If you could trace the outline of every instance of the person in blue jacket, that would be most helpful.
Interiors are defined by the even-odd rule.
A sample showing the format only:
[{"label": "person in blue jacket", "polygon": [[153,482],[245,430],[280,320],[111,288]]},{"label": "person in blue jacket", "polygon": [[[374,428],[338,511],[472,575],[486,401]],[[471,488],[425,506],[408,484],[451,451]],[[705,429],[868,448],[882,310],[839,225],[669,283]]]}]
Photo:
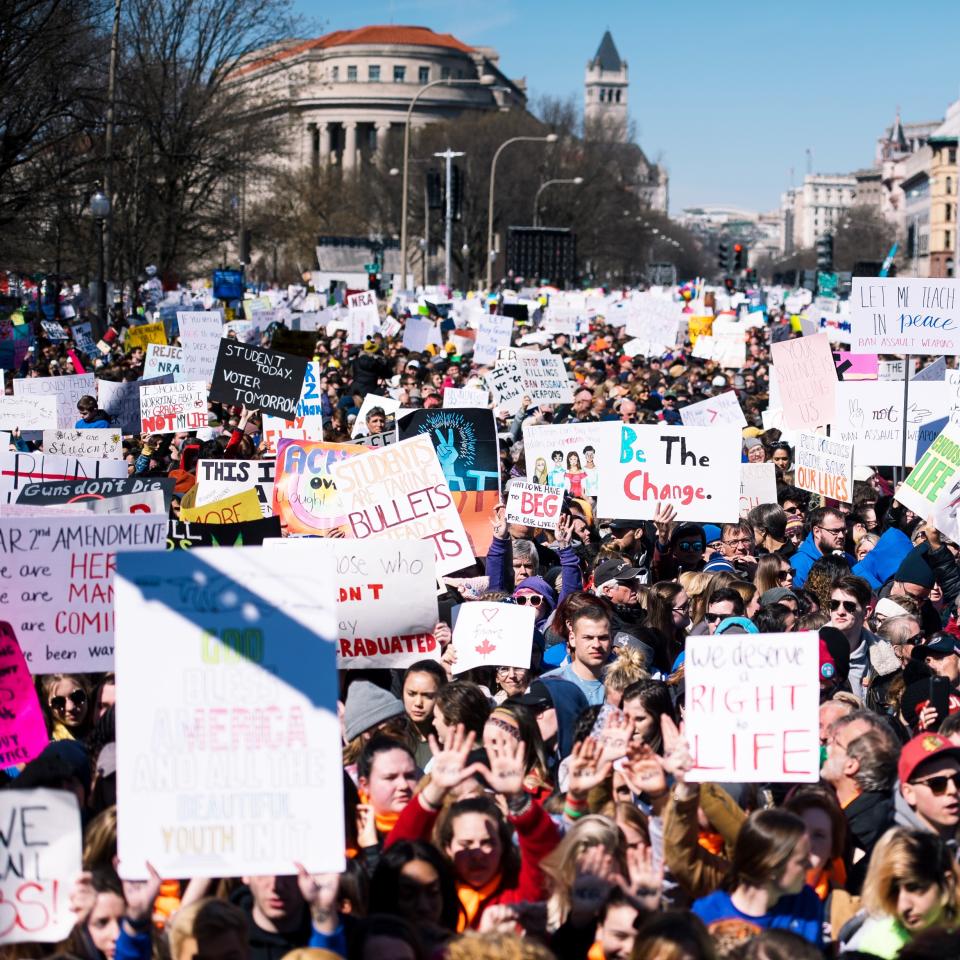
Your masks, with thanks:
[{"label": "person in blue jacket", "polygon": [[98,407],[96,398],[90,395],[84,395],[77,401],[77,409],[80,414],[80,418],[75,424],[75,429],[81,429],[108,428],[112,425],[110,415]]},{"label": "person in blue jacket", "polygon": [[855,558],[843,550],[847,531],[844,516],[832,507],[812,510],[809,515],[810,533],[789,560],[794,571],[793,583],[794,589],[802,588],[814,563],[824,555],[835,553],[842,555],[851,567],[856,563]]}]

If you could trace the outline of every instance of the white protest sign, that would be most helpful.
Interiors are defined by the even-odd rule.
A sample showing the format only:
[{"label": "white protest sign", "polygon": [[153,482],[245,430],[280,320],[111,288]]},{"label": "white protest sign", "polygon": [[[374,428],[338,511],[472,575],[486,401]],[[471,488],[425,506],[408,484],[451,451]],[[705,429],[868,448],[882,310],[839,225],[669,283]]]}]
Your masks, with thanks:
[{"label": "white protest sign", "polygon": [[521,350],[510,348],[500,348],[494,370],[485,379],[493,397],[494,406],[506,410],[508,414],[516,414],[525,395],[531,398],[531,408],[546,404],[570,403],[573,398],[573,390],[562,357],[549,351]]},{"label": "white protest sign", "polygon": [[562,487],[543,486],[518,479],[511,479],[509,489],[509,494],[506,506],[506,522],[553,530],[557,527],[563,502],[564,491]]},{"label": "white protest sign", "polygon": [[[117,684],[129,699],[117,705],[118,854],[124,877],[145,878],[149,861],[163,876],[209,877],[290,874],[294,862],[302,863],[311,874],[344,870],[344,826],[332,593],[316,586],[335,582],[330,558],[305,540],[268,553],[263,547],[199,548],[160,554],[142,563],[128,554],[119,558],[116,586],[117,630],[127,640],[117,648]],[[148,649],[163,650],[162,656],[144,656]]]},{"label": "white protest sign", "polygon": [[946,400],[946,406],[949,411],[950,424],[960,424],[960,370],[948,369],[945,373],[945,378],[944,385]]},{"label": "white protest sign", "polygon": [[443,408],[486,408],[490,402],[489,392],[484,389],[447,387],[443,392],[443,399],[442,404]]},{"label": "white protest sign", "polygon": [[113,576],[117,551],[164,551],[169,521],[165,513],[112,516],[57,517],[53,515],[0,519],[0,575],[20,580],[19,585],[0,585],[0,603],[16,634],[32,674],[60,672],[81,673],[113,670],[114,636]]},{"label": "white protest sign", "polygon": [[934,355],[960,355],[960,303],[958,299],[960,279],[853,277],[850,300],[851,341],[853,352]]},{"label": "white protest sign", "polygon": [[43,435],[43,449],[45,453],[52,455],[72,456],[92,459],[119,460],[123,458],[122,435],[118,429],[102,428],[44,430]]},{"label": "white protest sign", "polygon": [[626,330],[629,335],[648,343],[652,352],[660,352],[673,348],[676,344],[682,310],[682,304],[647,293],[639,293],[630,298],[627,309]]},{"label": "white protest sign", "polygon": [[0,944],[25,943],[51,943],[67,939],[78,919],[71,909],[70,892],[82,866],[82,836],[80,812],[76,795],[69,790],[38,789],[9,789],[0,791],[0,839],[4,868],[0,882],[0,898],[4,906],[0,928]]},{"label": "white protest sign", "polygon": [[762,463],[740,463],[740,517],[744,518],[749,511],[762,504],[777,504],[776,477],[776,468],[772,462]]},{"label": "white protest sign", "polygon": [[197,485],[195,505],[199,507],[232,497],[249,490],[256,491],[263,517],[272,516],[273,491],[275,474],[275,459],[255,460],[222,460],[202,459],[197,462]]},{"label": "white protest sign", "polygon": [[373,291],[364,291],[347,296],[348,316],[348,331],[347,342],[351,344],[362,344],[377,331],[379,322],[376,296]]},{"label": "white protest sign", "polygon": [[853,489],[853,467],[854,445],[829,437],[803,432],[799,432],[795,448],[795,484],[799,489],[809,491],[841,502],[852,503]]},{"label": "white protest sign", "polygon": [[596,454],[598,447],[598,429],[602,425],[594,423],[573,423],[558,425],[536,425],[527,420],[522,427],[528,481],[543,486],[561,487],[575,497],[597,496],[599,471]]},{"label": "white protest sign", "polygon": [[729,423],[742,428],[746,427],[747,423],[737,397],[735,391],[729,390],[715,396],[686,406],[680,409],[680,416],[684,426],[710,426],[717,423]]},{"label": "white protest sign", "polygon": [[387,416],[396,415],[401,407],[401,402],[391,397],[380,396],[369,392],[364,398],[351,431],[351,438],[370,434],[366,424],[366,418],[370,411],[378,407],[382,409]]},{"label": "white protest sign", "polygon": [[26,484],[82,478],[127,478],[129,471],[125,460],[104,460],[81,457],[48,454],[41,452],[12,452],[0,449],[0,501],[14,502],[20,489]]},{"label": "white protest sign", "polygon": [[140,387],[140,411],[143,433],[170,433],[180,431],[194,431],[208,426],[207,385],[205,381],[184,381],[177,383],[148,385]]},{"label": "white protest sign", "polygon": [[144,379],[171,374],[175,381],[185,379],[183,375],[183,347],[150,343],[146,348],[143,375]]},{"label": "white protest sign", "polygon": [[513,318],[508,316],[484,314],[480,319],[474,347],[473,360],[479,366],[489,366],[494,364],[497,359],[499,349],[510,345],[513,328]]},{"label": "white protest sign", "polygon": [[211,382],[215,368],[219,350],[223,324],[222,316],[219,311],[177,311],[177,317],[181,344],[183,349],[180,379]]},{"label": "white protest sign", "polygon": [[281,438],[319,440],[323,440],[323,408],[319,383],[320,377],[320,362],[311,360],[306,366],[305,377],[297,407],[295,418],[290,421],[264,413],[262,420],[262,431],[268,453],[276,455],[276,441]]},{"label": "white protest sign", "polygon": [[[9,432],[18,428],[22,431],[42,431],[56,428],[58,424],[57,399],[55,396],[0,396],[0,430]],[[14,380],[14,384],[21,381]],[[75,419],[79,418],[78,412]]]},{"label": "white protest sign", "polygon": [[693,352],[694,357],[716,361],[724,368],[741,369],[746,361],[746,348],[745,335],[748,328],[734,320],[718,317],[713,320],[711,334],[698,336]]},{"label": "white protest sign", "polygon": [[424,351],[429,343],[436,328],[431,318],[413,315],[406,319],[404,329],[402,346],[412,352],[420,353]]},{"label": "white protest sign", "polygon": [[816,632],[753,635],[689,636],[686,641],[685,672],[686,693],[685,730],[694,764],[686,776],[691,782],[816,782],[819,778],[819,638]]},{"label": "white protest sign", "polygon": [[709,427],[680,427],[664,425],[626,425],[615,422],[597,424],[599,480],[597,512],[600,517],[651,520],[659,503],[670,503],[676,510],[680,521],[720,523],[739,519],[739,484],[741,457],[741,437],[739,428],[730,424],[720,424]]},{"label": "white protest sign", "polygon": [[568,307],[551,304],[546,309],[543,326],[544,330],[557,334],[563,334],[571,337],[576,336],[578,315],[577,311]]},{"label": "white protest sign", "polygon": [[56,397],[57,421],[55,426],[63,428],[72,428],[81,417],[76,404],[82,396],[96,396],[97,390],[95,374],[91,373],[50,377],[34,377],[13,379],[14,397]]},{"label": "white protest sign", "polygon": [[457,656],[452,672],[457,675],[480,666],[508,666],[530,668],[535,614],[533,606],[484,601],[473,601],[456,606],[453,611],[453,643]]},{"label": "white protest sign", "polygon": [[422,434],[333,464],[330,470],[346,519],[347,534],[358,539],[383,538],[405,541],[412,539],[430,540],[434,546],[437,574],[445,575],[473,564],[474,556],[430,436]]}]

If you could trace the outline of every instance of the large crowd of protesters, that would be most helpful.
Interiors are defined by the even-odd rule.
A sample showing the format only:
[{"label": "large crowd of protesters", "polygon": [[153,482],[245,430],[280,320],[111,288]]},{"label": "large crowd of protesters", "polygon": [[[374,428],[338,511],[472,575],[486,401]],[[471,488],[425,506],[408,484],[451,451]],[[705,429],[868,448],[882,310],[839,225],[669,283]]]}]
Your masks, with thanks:
[{"label": "large crowd of protesters", "polygon": [[[960,957],[958,839],[960,828],[960,650],[958,546],[894,500],[891,470],[857,463],[851,503],[824,500],[794,486],[794,449],[760,419],[767,406],[771,331],[785,321],[771,308],[766,326],[750,329],[745,366],[734,371],[693,357],[689,344],[659,356],[625,356],[626,333],[597,316],[579,338],[557,335],[545,346],[563,357],[574,385],[571,405],[534,407],[526,398],[515,417],[498,412],[503,503],[512,479],[527,477],[522,425],[602,422],[677,424],[683,406],[733,389],[749,425],[742,431],[743,462],[773,462],[777,502],[757,504],[736,524],[681,523],[666,504],[651,522],[599,516],[577,460],[556,533],[507,523],[502,503],[492,511],[489,554],[447,580],[435,630],[442,656],[399,670],[343,670],[340,675],[347,869],[340,875],[312,875],[293,862],[287,875],[121,881],[117,874],[114,703],[125,696],[111,675],[55,674],[35,678],[52,742],[37,760],[6,772],[8,789],[44,786],[75,791],[84,815],[83,873],[70,896],[78,921],[67,942],[6,947],[10,957],[69,957],[81,960],[252,960],[557,958],[561,960],[797,960],[836,955],[911,959]],[[817,784],[698,783],[687,778],[693,760],[684,733],[684,649],[688,635],[769,634],[819,632],[821,771]],[[474,364],[453,319],[437,317],[445,346],[411,354],[396,336],[350,346],[343,331],[316,334],[326,441],[348,441],[366,395],[391,396],[407,408],[437,408],[449,387],[482,387],[487,368]],[[258,412],[211,403],[208,433],[124,438],[129,475],[175,477],[173,512],[195,481],[196,459],[266,457]],[[449,610],[476,599],[532,606],[536,625],[530,665],[455,673]],[[76,344],[38,339],[36,348],[7,380],[74,372],[67,354]],[[100,379],[133,380],[142,375],[143,351],[124,352],[119,334],[89,363]],[[910,543],[865,571],[861,564],[894,528]],[[111,426],[94,397],[81,400],[77,426]],[[391,418],[375,407],[363,432],[392,430]],[[517,337],[538,327],[535,312]],[[14,434],[18,450],[37,446]],[[402,320],[404,304],[385,302]]]}]

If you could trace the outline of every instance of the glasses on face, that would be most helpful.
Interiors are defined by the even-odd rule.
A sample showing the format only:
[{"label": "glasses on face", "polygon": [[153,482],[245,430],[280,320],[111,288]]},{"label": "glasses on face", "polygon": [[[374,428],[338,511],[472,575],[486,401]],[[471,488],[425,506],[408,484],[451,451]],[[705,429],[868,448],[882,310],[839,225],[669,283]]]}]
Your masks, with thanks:
[{"label": "glasses on face", "polygon": [[720,620],[724,619],[729,615],[720,613],[712,613],[708,612],[705,616],[706,622],[711,623],[719,622]]},{"label": "glasses on face", "polygon": [[931,793],[935,796],[941,796],[946,793],[949,783],[953,785],[954,791],[960,793],[960,773],[955,773],[950,775],[940,775],[934,776],[921,780],[911,781],[911,785],[923,785],[930,789]]},{"label": "glasses on face", "polygon": [[831,599],[829,602],[829,607],[830,611],[834,612],[838,610],[842,607],[845,611],[852,614],[857,612],[860,609],[857,603],[853,601],[845,600]]},{"label": "glasses on face", "polygon": [[777,573],[777,578],[778,582],[783,583],[790,579],[794,576],[794,571],[791,569],[787,570],[782,570]]},{"label": "glasses on face", "polygon": [[786,506],[783,507],[785,513],[792,516],[796,515],[800,515],[802,511],[799,506],[793,505],[788,507]]},{"label": "glasses on face", "polygon": [[56,712],[61,713],[65,711],[67,700],[77,707],[83,706],[87,701],[87,694],[82,690],[78,689],[65,696],[56,696],[50,699],[50,708]]},{"label": "glasses on face", "polygon": [[679,550],[684,551],[702,552],[704,549],[704,544],[700,541],[681,541],[679,544]]},{"label": "glasses on face", "polygon": [[829,528],[821,526],[818,528],[824,533],[835,535],[845,534],[846,530],[845,526],[837,528]]},{"label": "glasses on face", "polygon": [[688,612],[690,605],[689,599],[687,602],[679,606],[673,606],[672,608],[673,612],[684,613]]},{"label": "glasses on face", "polygon": [[724,545],[737,546],[745,545],[749,545],[752,541],[748,538],[742,538],[726,540],[721,541]]},{"label": "glasses on face", "polygon": [[538,594],[532,594],[530,595],[521,595],[514,597],[515,604],[523,606],[528,603],[536,607],[540,606],[543,601],[543,597]]}]

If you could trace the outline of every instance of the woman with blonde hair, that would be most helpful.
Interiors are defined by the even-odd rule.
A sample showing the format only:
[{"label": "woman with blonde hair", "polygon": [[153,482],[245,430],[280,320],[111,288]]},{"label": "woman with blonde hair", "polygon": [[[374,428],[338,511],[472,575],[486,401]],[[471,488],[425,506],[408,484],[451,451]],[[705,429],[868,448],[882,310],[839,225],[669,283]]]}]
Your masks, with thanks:
[{"label": "woman with blonde hair", "polygon": [[38,678],[39,695],[42,707],[46,716],[51,740],[83,739],[92,728],[94,719],[93,696],[95,687],[89,674],[49,674]]},{"label": "woman with blonde hair", "polygon": [[604,669],[602,676],[605,689],[604,703],[617,707],[621,705],[624,691],[638,680],[649,678],[650,674],[645,668],[646,658],[635,648],[623,645],[613,649],[614,658]]},{"label": "woman with blonde hair", "polygon": [[[854,950],[891,960],[899,955],[900,951],[917,934],[932,927],[955,928],[958,915],[958,871],[950,851],[937,835],[931,832],[892,828],[874,845],[862,890],[863,914],[850,921],[840,933],[841,952]],[[859,918],[862,923],[854,930],[850,930]]]},{"label": "woman with blonde hair", "polygon": [[699,623],[703,618],[706,611],[707,594],[713,577],[711,573],[691,571],[684,571],[676,578],[683,588],[689,600],[689,618],[691,623]]}]

